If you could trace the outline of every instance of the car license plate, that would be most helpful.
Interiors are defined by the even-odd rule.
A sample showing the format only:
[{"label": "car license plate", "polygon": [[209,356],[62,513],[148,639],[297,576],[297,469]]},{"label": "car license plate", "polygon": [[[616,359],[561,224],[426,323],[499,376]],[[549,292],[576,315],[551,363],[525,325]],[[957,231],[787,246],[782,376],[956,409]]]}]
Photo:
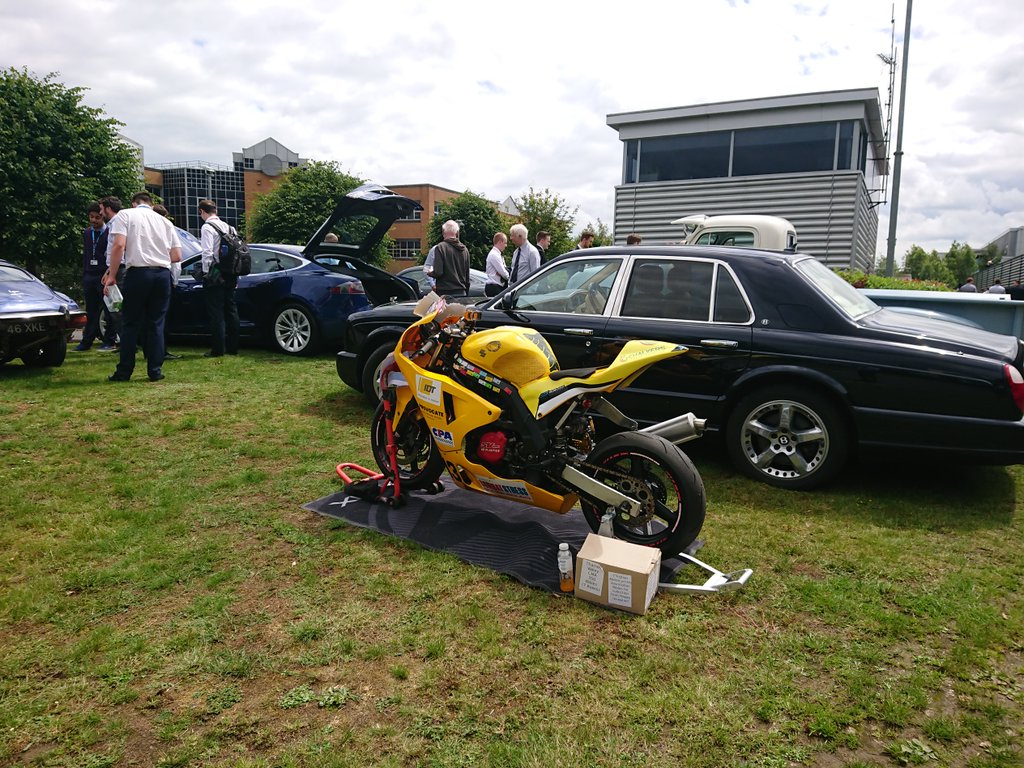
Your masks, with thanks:
[{"label": "car license plate", "polygon": [[7,331],[15,334],[28,333],[42,333],[47,331],[47,324],[41,321],[33,322],[15,323],[8,326]]}]

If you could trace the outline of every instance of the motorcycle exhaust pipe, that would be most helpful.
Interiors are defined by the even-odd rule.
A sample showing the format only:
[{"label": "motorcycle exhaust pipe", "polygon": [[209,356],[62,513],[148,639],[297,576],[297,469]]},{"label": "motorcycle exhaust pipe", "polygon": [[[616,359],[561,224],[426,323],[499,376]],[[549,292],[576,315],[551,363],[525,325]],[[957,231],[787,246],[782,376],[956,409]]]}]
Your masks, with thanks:
[{"label": "motorcycle exhaust pipe", "polygon": [[691,412],[676,417],[647,427],[638,431],[661,437],[676,445],[699,438],[705,430],[706,420],[696,418]]}]

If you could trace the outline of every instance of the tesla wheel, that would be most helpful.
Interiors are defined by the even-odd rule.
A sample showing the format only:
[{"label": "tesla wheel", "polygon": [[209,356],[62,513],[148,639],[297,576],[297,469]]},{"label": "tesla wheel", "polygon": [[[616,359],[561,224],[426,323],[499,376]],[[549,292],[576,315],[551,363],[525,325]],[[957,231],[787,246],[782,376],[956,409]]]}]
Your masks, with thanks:
[{"label": "tesla wheel", "polygon": [[823,395],[810,389],[797,386],[774,386],[747,396],[739,402],[729,418],[726,434],[727,446],[732,460],[741,471],[753,478],[777,487],[795,490],[807,490],[821,485],[834,478],[846,463],[849,449],[849,437],[845,419],[835,405]]},{"label": "tesla wheel", "polygon": [[[586,460],[588,475],[640,503],[638,515],[630,519],[619,513],[613,520],[613,529],[616,537],[633,543],[659,548],[667,555],[679,554],[696,538],[703,524],[706,510],[706,497],[703,483],[696,468],[688,457],[673,444],[660,437],[634,432],[627,432],[614,435],[600,442]],[[598,531],[605,507],[594,500],[581,497],[581,508],[588,523],[594,531]]]},{"label": "tesla wheel", "polygon": [[22,360],[26,366],[37,367],[60,367],[65,360],[67,349],[67,342],[62,336],[48,340],[30,352],[22,355]]},{"label": "tesla wheel", "polygon": [[297,304],[289,304],[280,308],[274,318],[272,325],[272,334],[275,345],[281,352],[291,355],[309,355],[316,351],[318,344],[318,335],[315,321],[309,311]]},{"label": "tesla wheel", "polygon": [[380,378],[382,365],[385,359],[395,348],[395,342],[391,341],[381,345],[371,353],[367,359],[362,371],[363,396],[369,405],[376,406],[380,401],[381,397]]},{"label": "tesla wheel", "polygon": [[[417,408],[410,408],[404,413],[400,422],[393,428],[397,454],[397,461],[402,487],[410,490],[426,488],[437,482],[444,469],[444,461],[430,434],[429,428]],[[391,474],[390,459],[387,449],[386,425],[383,402],[379,402],[372,418],[371,431],[371,449],[378,467],[387,475]]]}]

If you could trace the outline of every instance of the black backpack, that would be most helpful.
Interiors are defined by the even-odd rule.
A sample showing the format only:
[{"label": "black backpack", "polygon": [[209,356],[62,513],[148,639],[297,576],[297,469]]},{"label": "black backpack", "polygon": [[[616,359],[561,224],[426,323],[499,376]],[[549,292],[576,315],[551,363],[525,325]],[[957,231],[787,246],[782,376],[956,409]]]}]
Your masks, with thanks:
[{"label": "black backpack", "polygon": [[249,247],[244,238],[240,236],[234,228],[229,225],[226,230],[222,231],[211,223],[220,238],[220,245],[218,251],[218,266],[222,275],[226,277],[244,276],[250,274],[251,268],[251,257]]}]

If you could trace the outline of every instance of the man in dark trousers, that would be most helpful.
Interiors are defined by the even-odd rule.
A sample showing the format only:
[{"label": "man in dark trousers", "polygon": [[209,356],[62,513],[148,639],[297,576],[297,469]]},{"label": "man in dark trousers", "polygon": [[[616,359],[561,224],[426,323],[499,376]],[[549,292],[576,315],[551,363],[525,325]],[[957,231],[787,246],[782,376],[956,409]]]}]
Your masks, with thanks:
[{"label": "man in dark trousers", "polygon": [[443,242],[437,244],[434,249],[433,276],[435,280],[435,291],[441,296],[464,297],[468,294],[470,282],[470,255],[466,246],[459,241],[459,224],[452,220],[447,220],[442,227]]},{"label": "man in dark trousers", "polygon": [[106,314],[108,328],[113,330],[113,320],[109,315],[103,299],[104,288],[102,278],[106,268],[106,254],[108,238],[108,231],[99,202],[92,202],[87,209],[90,225],[85,229],[83,235],[83,290],[86,308],[87,320],[82,340],[73,350],[78,351],[85,351],[90,349],[94,341],[100,334],[100,316]]},{"label": "man in dark trousers", "polygon": [[216,358],[225,354],[237,355],[239,347],[239,317],[234,294],[238,279],[235,275],[226,276],[221,274],[218,266],[222,234],[228,233],[229,225],[218,218],[216,204],[210,200],[202,200],[199,204],[199,213],[204,222],[201,232],[203,284],[212,338],[212,349],[204,355]]},{"label": "man in dark trousers", "polygon": [[123,259],[126,265],[123,293],[123,334],[117,368],[107,381],[124,382],[130,380],[135,366],[135,358],[139,339],[144,340],[148,379],[155,382],[165,379],[161,369],[164,358],[164,326],[171,295],[171,265],[181,259],[181,247],[174,226],[152,209],[152,198],[148,192],[139,192],[133,197],[132,208],[119,211],[109,222],[111,252],[109,269],[103,280],[105,287],[116,283],[116,276]]}]

